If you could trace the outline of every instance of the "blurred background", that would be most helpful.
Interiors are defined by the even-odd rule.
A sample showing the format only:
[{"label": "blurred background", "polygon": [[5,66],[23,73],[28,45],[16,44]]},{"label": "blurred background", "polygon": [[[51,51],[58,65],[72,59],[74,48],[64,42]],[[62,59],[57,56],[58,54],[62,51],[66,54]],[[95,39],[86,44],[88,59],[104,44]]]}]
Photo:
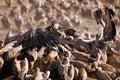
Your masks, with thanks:
[{"label": "blurred background", "polygon": [[[9,30],[12,30],[13,33],[17,33],[23,31],[32,27],[37,27],[44,28],[52,24],[53,21],[57,21],[63,28],[64,29],[74,28],[77,32],[79,34],[83,32],[85,28],[89,32],[94,33],[94,34],[98,32],[98,27],[102,25],[97,25],[97,24],[93,15],[93,13],[98,7],[102,8],[105,6],[107,6],[115,10],[118,19],[120,19],[120,0],[0,0],[0,35],[1,35],[0,39],[4,39],[6,35]],[[117,22],[117,29],[119,32],[119,22]],[[20,21],[22,22],[19,22]]]}]

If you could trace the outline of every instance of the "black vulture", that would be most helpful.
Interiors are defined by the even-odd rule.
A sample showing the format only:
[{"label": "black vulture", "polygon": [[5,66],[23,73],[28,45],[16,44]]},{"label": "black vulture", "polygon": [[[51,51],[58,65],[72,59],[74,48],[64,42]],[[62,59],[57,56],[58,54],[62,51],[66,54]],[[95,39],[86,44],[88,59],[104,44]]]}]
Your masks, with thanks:
[{"label": "black vulture", "polygon": [[58,36],[54,33],[45,29],[35,28],[36,29],[31,28],[26,31],[26,32],[15,35],[11,35],[11,31],[9,31],[5,40],[5,44],[9,43],[13,41],[17,41],[14,46],[14,47],[20,45],[21,45],[25,48],[30,49],[32,49],[36,47],[39,49],[43,46],[47,47],[54,46],[58,46],[56,45],[60,43],[59,38],[59,36]]},{"label": "black vulture", "polygon": [[50,46],[57,46],[55,45],[59,44],[59,37],[53,33],[45,30],[43,30],[39,28],[35,29],[31,29],[33,30],[29,32],[28,36],[24,37],[21,44],[24,46],[22,47],[31,48],[29,49],[33,48],[32,49],[35,47],[40,48],[43,46],[47,47]]},{"label": "black vulture", "polygon": [[112,20],[116,14],[115,13],[113,10],[107,7],[106,7],[103,9],[100,8],[98,9],[94,12],[95,19],[96,17],[97,24],[99,24],[100,23],[103,27],[104,28],[103,31],[103,40],[106,41],[110,41],[115,39],[116,33],[116,29],[115,24]]}]

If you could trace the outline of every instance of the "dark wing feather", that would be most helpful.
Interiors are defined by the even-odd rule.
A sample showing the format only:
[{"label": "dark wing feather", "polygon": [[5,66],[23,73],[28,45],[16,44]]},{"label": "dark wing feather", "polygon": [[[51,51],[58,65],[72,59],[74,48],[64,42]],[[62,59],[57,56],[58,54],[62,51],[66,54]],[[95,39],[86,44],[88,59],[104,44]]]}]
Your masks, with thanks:
[{"label": "dark wing feather", "polygon": [[27,38],[26,36],[24,40],[23,38],[22,45],[23,43],[23,47],[30,48],[31,48],[31,49],[35,47],[40,48],[43,46],[47,47],[48,46],[55,46],[59,43],[59,39],[58,38],[60,37],[58,37],[53,33],[46,31],[40,30],[42,29],[37,28],[34,33],[34,31],[32,31],[27,34]]}]

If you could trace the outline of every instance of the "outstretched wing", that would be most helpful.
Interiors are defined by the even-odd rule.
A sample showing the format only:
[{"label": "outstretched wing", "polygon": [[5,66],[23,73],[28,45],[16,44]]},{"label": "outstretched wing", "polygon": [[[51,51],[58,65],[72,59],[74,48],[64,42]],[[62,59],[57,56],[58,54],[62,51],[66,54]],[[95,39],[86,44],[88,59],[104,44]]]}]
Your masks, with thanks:
[{"label": "outstretched wing", "polygon": [[47,46],[45,47],[50,46],[56,46],[59,42],[59,37],[56,37],[58,36],[54,34],[54,33],[46,31],[40,30],[42,29],[37,28],[34,33],[34,31],[30,31],[32,32],[28,34],[30,35],[25,39],[22,41],[23,47],[31,48],[38,47],[36,48],[41,48],[43,46]]}]

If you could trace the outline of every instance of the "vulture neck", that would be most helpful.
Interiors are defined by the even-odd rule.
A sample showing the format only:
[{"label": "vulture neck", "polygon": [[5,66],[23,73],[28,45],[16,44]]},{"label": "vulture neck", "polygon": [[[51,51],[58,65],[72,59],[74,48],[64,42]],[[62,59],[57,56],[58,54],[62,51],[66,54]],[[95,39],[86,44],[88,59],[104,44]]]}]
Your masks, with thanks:
[{"label": "vulture neck", "polygon": [[104,22],[101,18],[101,24],[104,28],[106,25],[105,20]]}]

